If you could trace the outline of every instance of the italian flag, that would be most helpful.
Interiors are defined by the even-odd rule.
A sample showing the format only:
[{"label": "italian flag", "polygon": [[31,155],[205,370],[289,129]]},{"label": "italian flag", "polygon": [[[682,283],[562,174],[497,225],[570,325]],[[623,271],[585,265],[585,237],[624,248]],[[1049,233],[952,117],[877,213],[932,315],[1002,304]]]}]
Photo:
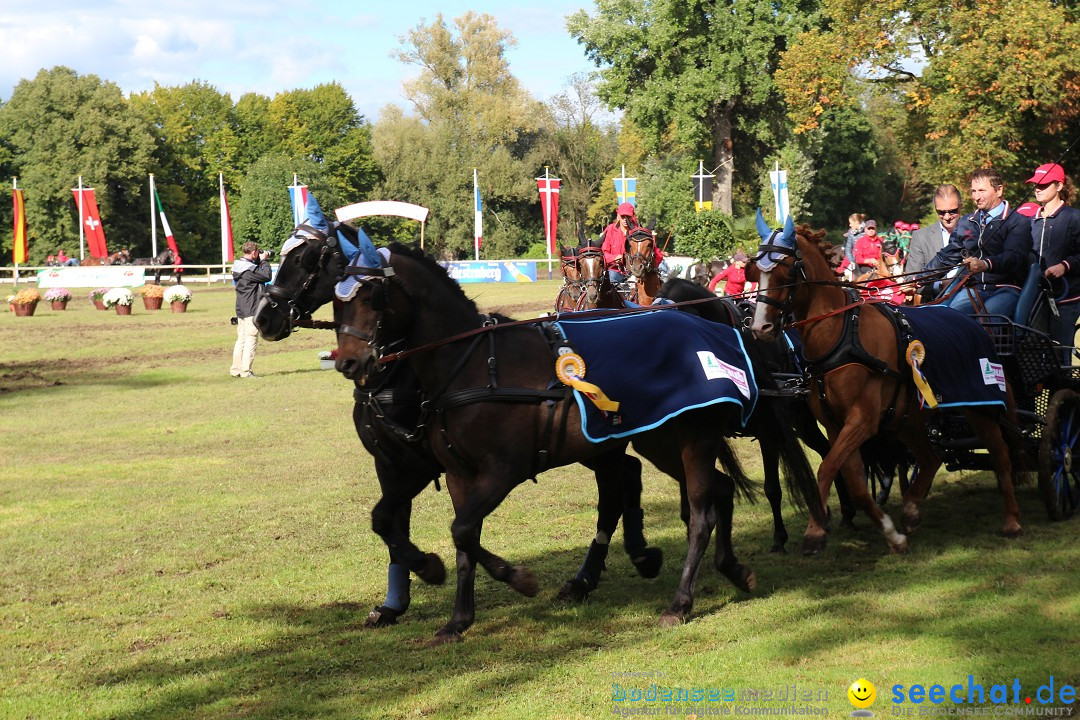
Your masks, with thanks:
[{"label": "italian flag", "polygon": [[165,234],[169,249],[173,252],[175,265],[180,265],[180,256],[174,235],[169,224],[158,193],[155,186],[154,191],[154,196],[158,209],[164,234]]}]

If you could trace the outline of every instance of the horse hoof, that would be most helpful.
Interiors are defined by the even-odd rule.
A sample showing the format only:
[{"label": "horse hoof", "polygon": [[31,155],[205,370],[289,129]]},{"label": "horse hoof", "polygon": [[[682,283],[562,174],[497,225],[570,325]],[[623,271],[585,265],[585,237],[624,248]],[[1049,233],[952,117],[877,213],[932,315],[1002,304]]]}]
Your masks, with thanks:
[{"label": "horse hoof", "polygon": [[918,505],[914,502],[906,502],[903,507],[903,519],[905,526],[907,532],[911,532],[918,528],[921,524],[921,514]]},{"label": "horse hoof", "polygon": [[906,554],[909,549],[909,545],[906,536],[898,533],[895,541],[889,541],[890,554]]},{"label": "horse hoof", "polygon": [[463,635],[460,631],[444,628],[438,631],[430,643],[430,646],[435,647],[452,643],[464,641]]},{"label": "horse hoof", "polygon": [[392,608],[384,606],[380,606],[373,609],[365,620],[364,627],[370,629],[374,629],[393,626],[397,624],[398,619],[402,613]]},{"label": "horse hoof", "polygon": [[1023,528],[1018,524],[1013,525],[1005,525],[1000,532],[1001,535],[1006,538],[1013,539],[1021,537],[1024,533]]},{"label": "horse hoof", "polygon": [[680,612],[674,612],[669,610],[664,612],[661,616],[660,621],[660,626],[663,628],[672,628],[684,624],[686,620],[685,614]]},{"label": "horse hoof", "polygon": [[854,521],[853,517],[842,517],[839,526],[850,530],[856,530],[858,529]]},{"label": "horse hoof", "polygon": [[438,555],[434,553],[426,553],[424,562],[422,566],[415,570],[416,575],[427,584],[436,585],[441,585],[445,582],[446,576],[446,572],[444,563]]},{"label": "horse hoof", "polygon": [[891,487],[888,489],[882,489],[875,498],[875,502],[879,507],[883,507],[887,502],[889,498],[890,494]]},{"label": "horse hoof", "polygon": [[775,554],[786,554],[787,552],[784,543],[774,543],[768,552]]},{"label": "horse hoof", "polygon": [[510,587],[521,594],[527,597],[535,597],[539,590],[539,584],[537,578],[528,569],[523,566],[515,566],[513,569],[513,574],[509,582]]},{"label": "horse hoof", "polygon": [[821,552],[826,548],[827,542],[827,535],[809,536],[804,538],[802,553],[807,556],[817,554]]},{"label": "horse hoof", "polygon": [[742,564],[737,563],[727,568],[719,568],[720,572],[737,588],[747,593],[752,593],[756,586],[756,576],[752,569]]},{"label": "horse hoof", "polygon": [[647,547],[631,555],[631,561],[640,576],[647,579],[652,579],[658,577],[663,561],[663,552],[658,548],[653,548]]},{"label": "horse hoof", "polygon": [[559,591],[556,597],[557,601],[564,602],[583,602],[588,599],[590,591],[584,583],[575,578],[565,582]]}]

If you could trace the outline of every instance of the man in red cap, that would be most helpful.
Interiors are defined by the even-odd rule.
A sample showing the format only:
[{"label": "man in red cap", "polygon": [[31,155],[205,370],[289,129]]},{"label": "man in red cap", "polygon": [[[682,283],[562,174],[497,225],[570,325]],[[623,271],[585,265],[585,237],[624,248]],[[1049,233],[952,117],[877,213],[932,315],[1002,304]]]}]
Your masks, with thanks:
[{"label": "man in red cap", "polygon": [[627,240],[632,229],[638,226],[634,205],[625,201],[618,206],[615,221],[605,228],[602,246],[606,266],[612,283],[623,282],[626,278],[625,269],[623,265],[627,244]]}]

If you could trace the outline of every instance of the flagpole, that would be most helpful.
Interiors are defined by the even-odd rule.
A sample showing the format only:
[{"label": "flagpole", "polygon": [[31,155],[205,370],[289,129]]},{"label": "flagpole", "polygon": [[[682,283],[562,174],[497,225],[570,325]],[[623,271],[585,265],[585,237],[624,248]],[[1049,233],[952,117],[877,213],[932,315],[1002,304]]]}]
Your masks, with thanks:
[{"label": "flagpole", "polygon": [[[477,210],[476,206],[478,194],[478,184],[477,169],[474,167],[474,224],[475,226],[475,217]],[[474,226],[474,247],[475,260],[479,262],[479,251],[480,247],[479,243],[479,239],[476,235],[475,228]]]},{"label": "flagpole", "polygon": [[155,189],[154,174],[149,174],[150,198],[150,213],[151,235],[151,245],[152,243],[151,257],[156,258],[158,254],[156,236],[156,227],[157,223],[155,213],[156,187]]},{"label": "flagpole", "polygon": [[228,251],[227,244],[229,244],[228,231],[230,229],[226,212],[226,200],[223,179],[223,173],[219,171],[219,202],[221,242],[222,261],[223,273],[227,272],[228,258]]},{"label": "flagpole", "polygon": [[82,177],[81,174],[78,178],[79,204],[79,218],[80,242],[80,263],[82,263],[85,259],[84,243],[85,239],[83,223],[84,205],[84,195],[83,188]]}]

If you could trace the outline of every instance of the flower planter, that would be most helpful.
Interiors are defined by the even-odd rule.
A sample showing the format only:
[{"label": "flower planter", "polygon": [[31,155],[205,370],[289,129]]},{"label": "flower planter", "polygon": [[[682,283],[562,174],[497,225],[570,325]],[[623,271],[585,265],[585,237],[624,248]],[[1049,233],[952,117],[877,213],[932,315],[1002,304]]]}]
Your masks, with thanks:
[{"label": "flower planter", "polygon": [[335,369],[335,365],[336,361],[332,359],[320,359],[320,368],[324,370],[331,370]]},{"label": "flower planter", "polygon": [[92,301],[96,309],[101,310],[105,310],[107,309],[103,302],[100,300],[94,300]]},{"label": "flower planter", "polygon": [[22,317],[27,316],[34,316],[38,302],[28,303],[14,304],[13,308],[16,316]]},{"label": "flower planter", "polygon": [[187,309],[187,303],[182,301],[173,301],[171,304],[171,308],[173,313],[185,313]]},{"label": "flower planter", "polygon": [[161,309],[163,298],[161,297],[148,297],[144,296],[143,299],[145,309],[150,310],[157,310]]},{"label": "flower planter", "polygon": [[116,311],[116,315],[132,315],[132,305],[122,305],[118,304],[114,306]]},{"label": "flower planter", "polygon": [[51,306],[52,310],[57,311],[57,310],[61,311],[65,310],[68,302],[67,300],[62,300],[58,301],[51,301]]}]

